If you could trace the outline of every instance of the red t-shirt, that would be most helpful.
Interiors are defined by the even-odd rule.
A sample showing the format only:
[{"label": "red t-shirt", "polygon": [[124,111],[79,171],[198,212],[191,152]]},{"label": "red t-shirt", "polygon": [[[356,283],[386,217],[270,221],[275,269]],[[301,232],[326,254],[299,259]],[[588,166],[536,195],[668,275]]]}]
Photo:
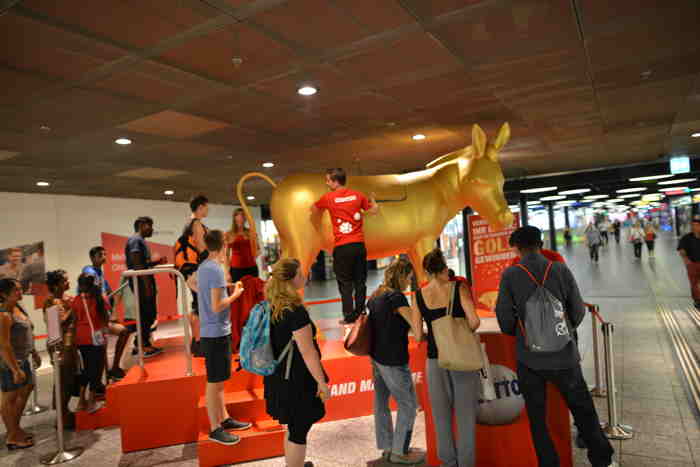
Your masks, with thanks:
[{"label": "red t-shirt", "polygon": [[[76,345],[93,345],[92,336],[92,332],[81,294],[73,299],[71,306],[73,312],[76,318]],[[97,311],[97,303],[94,297],[86,294],[85,299],[92,323],[94,331],[104,328],[108,325],[104,319]],[[109,301],[105,299],[104,302],[106,310],[109,310]]]},{"label": "red t-shirt", "polygon": [[[542,249],[541,254],[550,261],[555,262],[565,263],[564,257],[555,251],[546,249]],[[518,255],[512,262],[509,266],[513,266],[519,263],[521,258]]]},{"label": "red t-shirt", "polygon": [[335,242],[336,247],[346,244],[353,243],[360,243],[364,242],[363,224],[363,211],[369,210],[369,201],[362,193],[346,188],[340,188],[324,195],[315,205],[319,210],[328,209],[333,227]]}]

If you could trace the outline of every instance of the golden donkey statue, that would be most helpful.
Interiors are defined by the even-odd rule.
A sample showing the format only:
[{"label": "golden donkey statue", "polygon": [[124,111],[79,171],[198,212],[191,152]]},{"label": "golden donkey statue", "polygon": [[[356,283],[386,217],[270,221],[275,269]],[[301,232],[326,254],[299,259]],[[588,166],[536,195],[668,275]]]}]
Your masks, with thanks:
[{"label": "golden donkey statue", "polygon": [[[468,205],[485,217],[492,226],[500,228],[512,225],[513,216],[508,207],[503,192],[504,177],[498,159],[498,152],[510,139],[510,126],[504,122],[494,143],[488,143],[484,132],[476,123],[472,130],[472,145],[443,156],[429,163],[424,170],[412,173],[374,176],[349,176],[347,186],[368,196],[374,193],[381,208],[375,216],[365,216],[364,224],[365,242],[369,260],[407,252],[420,284],[426,277],[421,265],[423,257],[436,246],[436,241],[447,222]],[[333,232],[329,214],[325,211],[320,215],[313,216],[310,211],[311,205],[327,192],[324,175],[307,173],[290,175],[278,185],[267,176],[260,173],[250,173],[242,177],[237,186],[238,198],[252,227],[254,224],[243,195],[243,183],[251,177],[263,178],[274,186],[271,202],[271,215],[280,236],[283,258],[297,258],[300,262],[306,276],[321,249],[331,253],[334,246]]]}]

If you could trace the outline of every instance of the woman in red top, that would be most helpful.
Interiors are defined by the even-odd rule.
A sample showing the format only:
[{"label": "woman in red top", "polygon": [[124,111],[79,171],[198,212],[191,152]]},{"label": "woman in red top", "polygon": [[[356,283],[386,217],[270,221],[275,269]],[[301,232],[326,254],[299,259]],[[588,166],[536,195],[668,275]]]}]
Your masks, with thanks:
[{"label": "woman in red top", "polygon": [[249,228],[246,224],[246,217],[243,209],[239,208],[233,211],[233,220],[231,230],[225,234],[225,241],[227,245],[227,257],[229,261],[230,268],[231,282],[234,283],[238,281],[243,277],[247,275],[259,277],[259,271],[256,262],[256,258],[258,254],[257,238],[253,222],[251,222]]},{"label": "woman in red top", "polygon": [[[74,298],[71,307],[76,320],[75,329],[75,340],[82,359],[83,371],[80,377],[80,400],[77,407],[78,411],[85,410],[89,413],[93,413],[100,408],[95,399],[97,389],[101,384],[101,376],[104,370],[104,347],[106,343],[105,330],[107,326],[109,305],[103,296],[100,288],[94,284],[94,276],[82,273],[78,280],[80,294]],[[90,397],[86,398],[88,384],[90,388]]]}]

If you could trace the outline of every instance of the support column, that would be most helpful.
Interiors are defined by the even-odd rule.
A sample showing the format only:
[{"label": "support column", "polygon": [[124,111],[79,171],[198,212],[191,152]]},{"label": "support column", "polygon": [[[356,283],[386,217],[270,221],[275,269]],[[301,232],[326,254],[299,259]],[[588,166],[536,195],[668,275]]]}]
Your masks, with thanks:
[{"label": "support column", "polygon": [[528,213],[527,196],[524,194],[520,194],[519,207],[520,205],[520,220],[521,226],[525,226],[529,225]]},{"label": "support column", "polygon": [[565,226],[570,229],[570,225],[569,208],[570,207],[566,206],[564,207],[565,221]]},{"label": "support column", "polygon": [[547,202],[546,204],[548,213],[549,221],[550,246],[550,250],[557,251],[556,233],[555,227],[554,216],[554,202]]},{"label": "support column", "polygon": [[462,210],[463,232],[463,246],[464,244],[463,252],[465,263],[465,271],[466,277],[470,284],[472,284],[472,276],[470,256],[470,243],[468,217],[474,212],[470,207],[466,207],[466,208]]},{"label": "support column", "polygon": [[679,218],[679,207],[677,206],[675,207],[674,208],[674,222],[675,226],[676,236],[680,237],[681,235],[680,225]]}]

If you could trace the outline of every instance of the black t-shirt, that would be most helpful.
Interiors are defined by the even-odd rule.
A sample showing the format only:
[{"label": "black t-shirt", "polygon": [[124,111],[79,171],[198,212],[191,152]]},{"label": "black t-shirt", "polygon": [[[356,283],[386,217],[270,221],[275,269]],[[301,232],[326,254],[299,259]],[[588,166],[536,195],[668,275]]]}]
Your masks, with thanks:
[{"label": "black t-shirt", "polygon": [[372,340],[370,352],[370,356],[380,364],[390,366],[400,366],[407,365],[409,361],[408,344],[408,334],[410,326],[397,310],[402,307],[410,307],[407,298],[399,291],[389,291],[371,298],[367,305],[370,311],[369,322],[372,332]]},{"label": "black t-shirt", "polygon": [[[433,321],[445,316],[447,313],[447,307],[443,307],[435,309],[429,309],[424,300],[420,289],[416,294],[417,302],[422,316],[428,326],[428,346],[427,357],[430,359],[434,359],[438,358],[438,351],[433,333],[432,324]],[[452,316],[457,317],[466,318],[466,315],[462,307],[459,292],[460,282],[455,282],[455,287],[454,292]]]},{"label": "black t-shirt", "polygon": [[[293,332],[301,329],[307,325],[311,325],[314,346],[320,357],[321,353],[316,338],[317,330],[307,311],[302,305],[294,307],[293,311],[286,311],[280,321],[271,323],[270,330],[270,336],[275,358],[278,358],[284,348],[293,336]],[[313,386],[313,390],[316,391],[316,384],[315,380],[307,368],[305,363],[295,342],[293,342],[294,354],[292,362],[291,379],[302,382],[306,386]],[[282,375],[286,372],[286,357],[278,366],[276,371]]]},{"label": "black t-shirt", "polygon": [[688,258],[693,262],[700,262],[700,240],[693,233],[689,233],[684,235],[679,242],[677,249],[685,251]]}]

